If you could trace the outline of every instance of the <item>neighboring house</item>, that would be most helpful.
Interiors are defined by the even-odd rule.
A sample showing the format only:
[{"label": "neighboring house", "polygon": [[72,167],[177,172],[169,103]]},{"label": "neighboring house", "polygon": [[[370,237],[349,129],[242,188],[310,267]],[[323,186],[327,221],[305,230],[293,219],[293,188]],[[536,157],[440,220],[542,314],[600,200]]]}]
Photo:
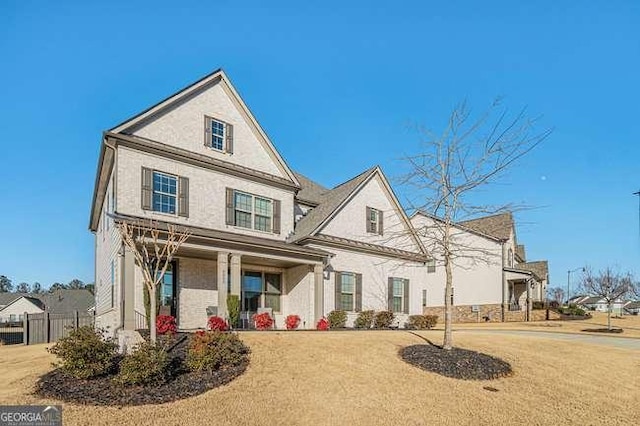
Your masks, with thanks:
[{"label": "neighboring house", "polygon": [[628,301],[624,306],[624,312],[625,312],[632,315],[636,315],[640,314],[640,301]]},{"label": "neighboring house", "polygon": [[[587,310],[602,312],[609,312],[609,305],[605,299],[599,296],[592,296],[584,298],[579,302],[575,305],[582,307]],[[623,308],[627,302],[625,300],[618,298],[612,302],[611,307],[611,312],[616,315],[621,315],[623,311]]]},{"label": "neighboring house", "polygon": [[[226,318],[228,294],[239,296],[245,326],[252,314],[265,308],[273,313],[277,327],[283,327],[286,315],[299,314],[303,328],[313,328],[318,320],[336,308],[347,311],[349,326],[360,310],[391,310],[397,314],[397,323],[402,326],[410,314],[422,314],[425,296],[435,303],[444,281],[436,281],[436,268],[381,169],[376,166],[333,188],[327,188],[290,169],[222,70],[218,70],[104,133],[100,151],[89,226],[96,238],[96,325],[109,331],[132,330],[144,324],[143,277],[130,251],[123,246],[116,224],[152,218],[161,229],[177,223],[193,233],[175,256],[160,288],[160,313],[175,315],[180,329],[205,328],[209,312]],[[514,303],[520,300],[516,280],[531,282],[538,272],[512,265],[514,270],[507,272]]]},{"label": "neighboring house", "polygon": [[41,313],[45,311],[52,313],[70,313],[76,311],[85,312],[93,308],[94,304],[94,297],[92,293],[85,289],[65,289],[63,290],[57,290],[52,293],[27,293],[23,294],[13,293],[3,293],[0,298],[0,302],[7,303],[0,310],[0,322],[7,322],[22,321],[25,312],[29,314]]},{"label": "neighboring house", "polygon": [[[531,319],[532,302],[545,300],[548,281],[548,261],[527,262],[524,245],[517,244],[515,225],[511,212],[456,223],[451,230],[452,246],[455,250],[452,268],[454,294],[454,321],[459,322],[526,320]],[[441,220],[425,213],[418,212],[411,217],[412,223],[428,252],[433,254],[437,265],[442,265],[441,248],[433,241],[439,234],[438,228],[443,225]],[[444,290],[445,274],[444,267],[432,267],[431,271],[435,274],[431,285],[423,296],[423,306],[426,313],[442,315],[444,310]]]},{"label": "neighboring house", "polygon": [[586,295],[578,295],[569,299],[568,304],[571,305],[575,305],[577,306],[582,304],[582,302],[590,298],[590,296]]}]

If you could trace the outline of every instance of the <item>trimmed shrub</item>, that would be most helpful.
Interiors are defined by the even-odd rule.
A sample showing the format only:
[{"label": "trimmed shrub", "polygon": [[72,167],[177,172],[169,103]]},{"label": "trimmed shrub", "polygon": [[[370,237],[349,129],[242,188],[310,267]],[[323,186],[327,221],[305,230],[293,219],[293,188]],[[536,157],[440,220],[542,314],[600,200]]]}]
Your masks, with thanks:
[{"label": "trimmed shrub", "polygon": [[316,327],[316,329],[320,331],[327,331],[329,328],[329,322],[326,318],[322,318],[317,322]]},{"label": "trimmed shrub", "polygon": [[372,327],[374,316],[374,310],[367,310],[365,311],[361,311],[356,319],[354,323],[354,327],[358,329],[368,329]]},{"label": "trimmed shrub", "polygon": [[256,329],[260,330],[264,330],[272,328],[274,322],[268,312],[264,312],[259,314],[254,314],[252,318],[255,323]]},{"label": "trimmed shrub", "polygon": [[392,324],[395,318],[394,312],[389,311],[380,311],[375,314],[374,319],[374,328],[379,329],[389,328]]},{"label": "trimmed shrub", "polygon": [[226,331],[228,328],[226,321],[222,318],[218,316],[210,316],[207,323],[209,331],[210,330],[219,331]]},{"label": "trimmed shrub", "polygon": [[229,326],[233,328],[238,326],[240,315],[240,300],[238,295],[230,294],[227,297],[227,307],[229,318]]},{"label": "trimmed shrub", "polygon": [[285,320],[286,330],[291,330],[296,329],[299,325],[301,320],[299,316],[297,315],[288,315]]},{"label": "trimmed shrub", "polygon": [[190,370],[195,371],[208,371],[212,372],[238,366],[248,360],[249,349],[239,338],[235,333],[225,333],[218,331],[212,331],[206,332],[202,331],[197,333],[192,336],[187,353],[185,363]]},{"label": "trimmed shrub", "polygon": [[332,329],[345,328],[347,319],[347,315],[345,311],[339,310],[334,310],[327,315],[327,319],[329,323],[329,327]]},{"label": "trimmed shrub", "polygon": [[437,323],[438,317],[437,315],[411,315],[407,324],[407,328],[414,329],[430,329],[434,327]]},{"label": "trimmed shrub", "polygon": [[140,385],[159,385],[166,382],[170,374],[170,361],[167,352],[161,346],[155,345],[151,342],[144,342],[136,346],[131,354],[125,356],[120,363],[120,370],[118,374],[113,380],[117,383],[125,386]]},{"label": "trimmed shrub", "polygon": [[156,319],[156,328],[157,334],[161,335],[168,334],[172,335],[176,333],[177,329],[176,318],[170,315],[159,315]]},{"label": "trimmed shrub", "polygon": [[112,339],[104,339],[101,331],[96,330],[91,326],[85,326],[74,330],[68,336],[61,339],[52,347],[46,349],[48,352],[55,355],[60,359],[60,363],[55,363],[54,366],[58,367],[66,374],[81,379],[87,379],[106,374],[113,366],[118,346]]}]

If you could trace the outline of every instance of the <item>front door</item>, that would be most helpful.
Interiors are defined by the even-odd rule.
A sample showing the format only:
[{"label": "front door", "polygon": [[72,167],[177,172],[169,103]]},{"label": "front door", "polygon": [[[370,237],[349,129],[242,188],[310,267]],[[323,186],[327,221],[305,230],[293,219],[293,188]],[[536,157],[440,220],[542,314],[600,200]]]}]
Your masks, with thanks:
[{"label": "front door", "polygon": [[168,266],[166,271],[159,285],[159,314],[166,315],[176,316],[177,307],[176,298],[177,294],[176,289],[176,266],[175,262],[171,262]]}]

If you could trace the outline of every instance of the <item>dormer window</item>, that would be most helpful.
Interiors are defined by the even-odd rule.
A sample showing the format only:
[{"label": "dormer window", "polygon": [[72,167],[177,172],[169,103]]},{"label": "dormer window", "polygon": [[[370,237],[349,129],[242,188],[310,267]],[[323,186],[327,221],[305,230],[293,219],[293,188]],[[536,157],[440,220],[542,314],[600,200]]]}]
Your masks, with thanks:
[{"label": "dormer window", "polygon": [[204,145],[214,150],[230,154],[233,153],[233,125],[212,117],[205,116],[205,140]]}]

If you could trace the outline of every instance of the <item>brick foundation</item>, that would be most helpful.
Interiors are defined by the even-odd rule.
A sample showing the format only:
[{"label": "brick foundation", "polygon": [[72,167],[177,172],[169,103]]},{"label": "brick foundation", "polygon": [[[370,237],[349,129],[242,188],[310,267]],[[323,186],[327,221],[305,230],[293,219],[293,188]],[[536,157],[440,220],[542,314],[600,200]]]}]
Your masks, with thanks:
[{"label": "brick foundation", "polygon": [[[477,305],[479,312],[473,312],[471,305],[453,306],[453,323],[460,323],[495,322],[502,322],[502,308],[501,304],[489,304],[485,305]],[[526,321],[526,313],[523,309],[522,311],[505,311],[505,322],[522,322]],[[424,308],[423,313],[429,315],[438,315],[439,322],[444,322],[444,305],[437,307],[428,307]],[[531,310],[531,321],[543,321],[547,319],[547,310]],[[549,320],[559,319],[560,315],[553,311],[549,311]]]}]

